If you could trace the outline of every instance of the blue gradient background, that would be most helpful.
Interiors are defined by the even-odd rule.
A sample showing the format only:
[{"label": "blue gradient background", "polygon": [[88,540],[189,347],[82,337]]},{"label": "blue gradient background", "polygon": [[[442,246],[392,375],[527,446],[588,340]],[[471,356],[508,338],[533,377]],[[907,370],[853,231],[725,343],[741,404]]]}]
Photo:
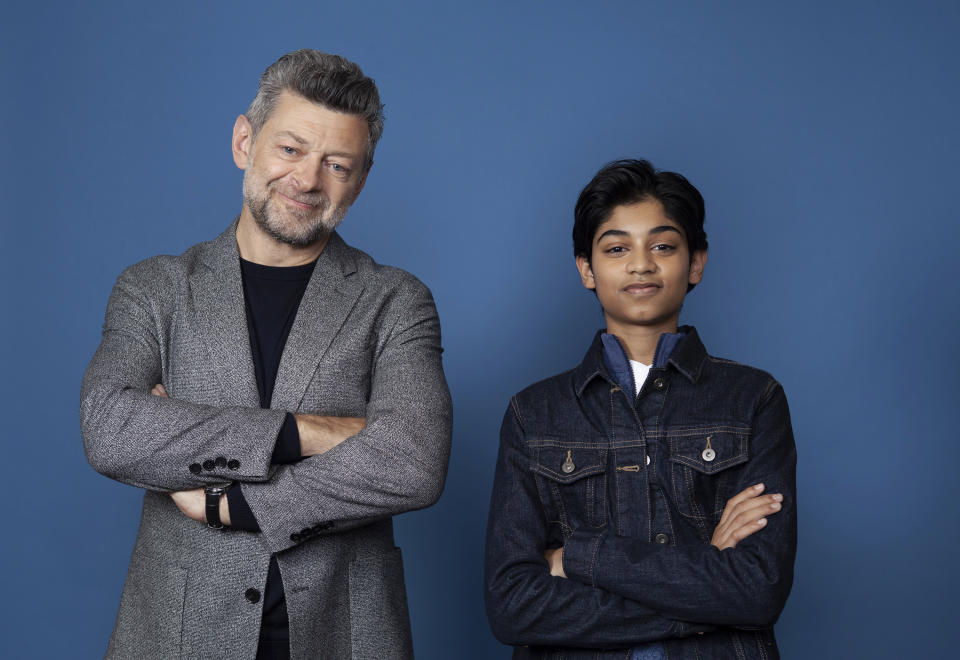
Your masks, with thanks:
[{"label": "blue gradient background", "polygon": [[93,473],[83,458],[77,414],[80,377],[97,344],[108,292],[124,266],[156,253],[177,253],[220,232],[240,209],[240,177],[228,150],[232,123],[254,95],[257,77],[280,53],[313,46],[353,58],[380,84],[388,122],[367,187],[343,225],[342,236],[380,261],[411,270],[433,289],[440,312],[456,425],[448,485],[438,506],[398,518],[418,658],[507,658],[510,652],[490,635],[482,605],[482,544],[499,424],[510,393],[577,363],[603,317],[575,274],[569,236],[576,194],[601,164],[616,157],[641,156],[688,175],[707,199],[711,252],[705,282],[689,297],[683,320],[698,325],[709,351],[774,372],[788,391],[799,450],[800,544],[793,594],[777,628],[785,658],[947,657],[952,649],[960,584],[956,415],[958,392],[958,88],[960,6],[955,2],[624,2],[378,3],[172,1],[161,3],[3,3],[0,171],[3,444],[0,655],[10,658],[93,658],[102,655],[114,618],[138,520],[140,493]]}]

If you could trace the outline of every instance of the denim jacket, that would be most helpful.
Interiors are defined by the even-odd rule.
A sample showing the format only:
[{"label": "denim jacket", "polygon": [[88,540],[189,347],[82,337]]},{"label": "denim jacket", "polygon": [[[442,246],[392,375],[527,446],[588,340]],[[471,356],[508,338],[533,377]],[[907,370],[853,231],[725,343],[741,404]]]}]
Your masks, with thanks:
[{"label": "denim jacket", "polygon": [[[708,355],[694,328],[687,326],[668,359],[656,361],[636,398],[612,375],[626,359],[618,342],[605,348],[599,332],[579,367],[533,385],[513,397],[504,418],[487,532],[485,574],[486,608],[492,628],[499,641],[517,646],[513,658],[629,658],[631,647],[660,639],[669,659],[774,659],[779,657],[772,629],[791,589],[796,545],[795,450],[786,399],[781,385],[766,372]],[[709,542],[729,497],[761,481],[767,493],[783,493],[782,510],[769,516],[767,526],[740,542],[736,548],[718,550]],[[543,551],[562,546],[565,578],[551,577]]]}]

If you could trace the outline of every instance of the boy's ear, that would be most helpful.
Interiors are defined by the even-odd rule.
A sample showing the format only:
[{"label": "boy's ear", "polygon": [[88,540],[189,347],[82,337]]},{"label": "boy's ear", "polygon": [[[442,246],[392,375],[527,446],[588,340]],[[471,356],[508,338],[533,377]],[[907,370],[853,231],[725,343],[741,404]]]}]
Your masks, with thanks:
[{"label": "boy's ear", "polygon": [[596,284],[590,263],[584,256],[576,256],[576,264],[581,277],[583,286],[588,289],[595,290],[596,288]]},{"label": "boy's ear", "polygon": [[688,279],[688,284],[696,284],[700,283],[703,277],[703,273],[707,259],[707,250],[696,250],[691,257]]}]

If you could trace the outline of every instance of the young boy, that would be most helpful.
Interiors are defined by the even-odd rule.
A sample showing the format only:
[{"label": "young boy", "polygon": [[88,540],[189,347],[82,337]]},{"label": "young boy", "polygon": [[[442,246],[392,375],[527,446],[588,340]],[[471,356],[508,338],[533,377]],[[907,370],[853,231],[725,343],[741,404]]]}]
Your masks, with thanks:
[{"label": "young boy", "polygon": [[647,161],[623,160],[606,165],[583,190],[576,206],[573,234],[576,262],[584,286],[597,294],[606,322],[577,368],[524,389],[512,399],[504,418],[487,534],[485,583],[488,616],[497,639],[516,646],[513,658],[621,658],[627,660],[717,658],[779,658],[772,628],[791,589],[796,541],[795,472],[796,454],[785,396],[778,382],[762,371],[708,355],[694,327],[677,325],[684,297],[702,279],[707,257],[703,198],[681,174],[655,171]]}]

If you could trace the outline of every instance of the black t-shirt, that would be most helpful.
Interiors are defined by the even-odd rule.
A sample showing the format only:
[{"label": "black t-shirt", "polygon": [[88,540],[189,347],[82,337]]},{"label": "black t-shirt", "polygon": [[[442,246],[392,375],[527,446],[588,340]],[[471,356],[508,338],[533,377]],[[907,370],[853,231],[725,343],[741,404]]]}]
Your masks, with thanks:
[{"label": "black t-shirt", "polygon": [[[298,308],[316,263],[291,267],[274,267],[261,265],[241,259],[241,269],[251,350],[261,407],[269,408],[285,344],[295,320]],[[258,657],[281,657],[289,655],[289,626],[283,584],[276,557],[271,557],[263,599],[263,612]],[[289,413],[278,437],[273,457],[273,463],[288,463],[300,458],[299,439],[294,418]],[[241,488],[233,488],[227,493],[233,527],[250,531],[259,531],[259,527],[243,497]]]}]

